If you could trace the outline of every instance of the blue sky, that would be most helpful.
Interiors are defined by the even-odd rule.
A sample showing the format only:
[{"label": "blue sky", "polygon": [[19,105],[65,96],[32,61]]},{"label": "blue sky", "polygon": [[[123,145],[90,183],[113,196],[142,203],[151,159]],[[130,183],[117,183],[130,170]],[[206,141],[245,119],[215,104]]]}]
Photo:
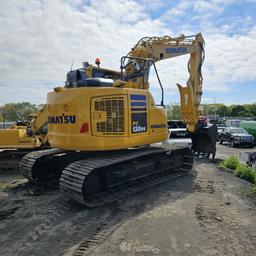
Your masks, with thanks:
[{"label": "blue sky", "polygon": [[[74,58],[74,68],[81,67],[83,61],[94,62],[95,57],[101,57],[103,67],[119,69],[120,57],[128,53],[131,47],[143,36],[161,36],[165,35],[176,36],[182,33],[186,35],[202,32],[206,43],[205,49],[206,57],[203,69],[204,84],[202,103],[209,103],[240,104],[256,102],[256,16],[256,0],[214,0],[210,1],[202,0],[190,1],[186,0],[174,1],[147,0],[96,0],[92,1],[86,0],[1,0],[0,16],[0,105],[11,102],[29,101],[38,104],[46,102],[46,94],[56,86],[64,85],[65,77]],[[176,58],[157,63],[158,70],[166,92],[165,103],[179,103],[179,98],[176,82],[185,85],[188,77],[187,68],[188,56]],[[158,100],[160,92],[152,76],[152,92]]]}]

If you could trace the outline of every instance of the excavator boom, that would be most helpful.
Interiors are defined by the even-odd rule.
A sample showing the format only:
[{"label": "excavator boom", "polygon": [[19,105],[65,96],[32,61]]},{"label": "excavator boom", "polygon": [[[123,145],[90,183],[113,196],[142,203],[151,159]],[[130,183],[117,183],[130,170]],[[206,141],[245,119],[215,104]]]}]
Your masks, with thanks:
[{"label": "excavator boom", "polygon": [[[209,156],[211,154],[215,157],[216,150],[217,130],[215,126],[211,126],[201,125],[199,119],[200,113],[199,106],[201,101],[203,80],[202,73],[202,66],[205,58],[204,45],[204,40],[202,34],[198,32],[198,34],[190,36],[181,35],[178,37],[163,36],[165,37],[145,37],[139,40],[138,42],[121,62],[121,66],[125,70],[123,78],[127,83],[129,87],[148,90],[149,86],[148,79],[150,69],[153,65],[155,69],[154,63],[163,60],[189,54],[188,68],[189,76],[186,86],[177,85],[180,93],[180,102],[182,118],[187,127],[188,132],[191,134],[192,142],[192,148],[195,153]],[[164,105],[163,100],[163,89],[161,83],[160,84],[162,91],[162,98],[161,105]],[[158,74],[157,77],[159,81]]]},{"label": "excavator boom", "polygon": [[[193,36],[187,36],[181,35],[178,37],[171,37],[167,36],[161,37],[145,37],[139,40],[137,44],[132,49],[127,56],[131,57],[131,61],[125,65],[126,73],[126,80],[132,88],[139,88],[143,83],[144,85],[143,89],[148,89],[149,86],[148,81],[149,70],[153,63],[167,59],[173,58],[184,55],[190,54],[188,65],[189,78],[187,82],[187,86],[183,87],[177,83],[180,94],[180,98],[182,118],[186,124],[189,132],[194,132],[198,123],[199,114],[198,109],[201,100],[203,79],[201,70],[204,60],[204,40],[202,34],[200,33]],[[133,75],[135,72],[131,64],[135,62],[138,66],[137,70],[140,69],[143,62],[143,75],[138,75],[135,79]],[[144,63],[146,59],[148,59],[148,63]]]}]

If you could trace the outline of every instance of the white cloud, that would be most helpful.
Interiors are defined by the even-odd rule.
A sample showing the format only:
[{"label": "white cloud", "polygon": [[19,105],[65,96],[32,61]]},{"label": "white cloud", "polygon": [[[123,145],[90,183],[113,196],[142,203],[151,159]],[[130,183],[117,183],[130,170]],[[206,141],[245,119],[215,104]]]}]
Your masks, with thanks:
[{"label": "white cloud", "polygon": [[[180,17],[179,33],[193,34],[196,32],[191,25],[191,21],[201,21],[202,17],[205,18],[203,25],[206,44],[206,59],[203,67],[204,85],[204,90],[226,92],[230,90],[229,84],[239,81],[245,81],[256,80],[256,74],[254,70],[256,63],[256,27],[251,27],[245,34],[230,36],[225,34],[230,28],[230,23],[217,27],[207,19],[212,15],[212,10],[218,13],[222,11],[222,6],[232,1],[224,0],[223,5],[217,0],[211,2],[197,1],[194,4],[190,1],[181,1],[158,19],[152,19],[146,12],[147,6],[155,7],[156,1],[152,0],[135,1],[131,0],[108,0],[104,1],[98,0],[91,1],[77,0],[48,0],[34,1],[2,0],[0,12],[0,104],[12,101],[21,101],[26,100],[36,103],[45,103],[46,95],[54,86],[63,85],[66,75],[74,58],[75,60],[74,68],[80,67],[83,61],[94,62],[95,57],[101,57],[102,66],[119,70],[120,57],[128,53],[131,47],[143,36],[166,35],[176,36],[171,30],[170,18]],[[185,56],[157,63],[158,70],[168,98],[177,98],[178,90],[176,86],[177,82],[185,85],[188,76],[187,69],[187,63],[189,56]],[[204,9],[204,14],[197,15],[190,13],[194,6],[198,13]],[[152,76],[152,88],[158,87],[156,79]],[[186,19],[189,12],[194,18]]]},{"label": "white cloud", "polygon": [[228,85],[232,83],[240,82],[245,81],[251,81],[256,79],[255,67],[256,65],[256,48],[254,47],[256,43],[256,33],[253,34],[252,31],[247,35],[235,36],[230,37],[226,35],[213,35],[206,38],[206,64],[204,68],[205,78],[206,83],[209,84],[209,90],[216,90],[224,91],[229,89]]},{"label": "white cloud", "polygon": [[198,12],[198,13],[202,13],[204,14],[206,12],[219,13],[223,12],[224,9],[217,4],[214,4],[216,3],[201,0],[199,1],[195,1],[194,6],[194,10]]},{"label": "white cloud", "polygon": [[214,0],[211,2],[218,4],[222,4],[227,5],[231,4],[235,2],[237,2],[237,0]]},{"label": "white cloud", "polygon": [[[6,0],[1,2],[0,21],[1,26],[0,35],[1,38],[0,47],[1,56],[0,61],[0,78],[1,84],[4,84],[10,88],[3,90],[0,86],[0,104],[13,100],[13,92],[12,85],[15,80],[16,90],[20,96],[20,101],[27,97],[27,92],[23,87],[24,82],[33,92],[35,83],[36,84],[38,99],[37,103],[42,102],[46,94],[52,87],[56,86],[56,81],[62,84],[65,79],[66,73],[69,69],[73,58],[75,59],[75,63],[74,67],[80,67],[85,60],[94,62],[95,57],[99,56],[102,60],[102,65],[111,68],[119,69],[120,61],[120,57],[126,54],[135,43],[143,36],[165,34],[169,34],[169,30],[159,21],[150,19],[143,11],[142,7],[134,1],[126,1],[122,0],[118,1],[110,0],[105,1],[95,0],[86,6],[82,6],[81,1],[60,1],[56,0],[34,1],[29,1],[23,2],[12,0]],[[52,86],[42,88],[37,82],[41,80],[51,81]],[[31,101],[36,100],[32,96]]]},{"label": "white cloud", "polygon": [[146,10],[156,10],[164,6],[164,2],[160,2],[159,0],[140,0],[141,4],[145,7]]},{"label": "white cloud", "polygon": [[166,11],[161,17],[161,20],[168,21],[174,21],[178,16],[182,16],[186,11],[187,10],[193,6],[192,2],[191,1],[183,0],[180,3]]}]

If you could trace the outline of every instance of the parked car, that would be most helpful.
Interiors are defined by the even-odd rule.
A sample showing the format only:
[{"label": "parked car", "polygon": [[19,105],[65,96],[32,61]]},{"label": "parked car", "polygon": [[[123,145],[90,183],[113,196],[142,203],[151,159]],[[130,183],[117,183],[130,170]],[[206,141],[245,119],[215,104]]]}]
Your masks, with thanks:
[{"label": "parked car", "polygon": [[181,120],[169,120],[167,124],[168,124],[168,129],[182,128],[186,128],[186,124]]},{"label": "parked car", "polygon": [[172,128],[174,129],[169,129],[169,137],[168,141],[170,144],[174,144],[174,145],[183,147],[186,146],[190,146],[192,145],[192,141],[189,134],[186,129],[187,128]]},{"label": "parked car", "polygon": [[219,143],[222,144],[223,142],[227,142],[231,143],[231,146],[233,147],[240,146],[244,146],[242,145],[253,147],[253,139],[254,139],[252,135],[248,133],[245,129],[237,127],[226,127],[223,132],[220,133],[219,138]]}]

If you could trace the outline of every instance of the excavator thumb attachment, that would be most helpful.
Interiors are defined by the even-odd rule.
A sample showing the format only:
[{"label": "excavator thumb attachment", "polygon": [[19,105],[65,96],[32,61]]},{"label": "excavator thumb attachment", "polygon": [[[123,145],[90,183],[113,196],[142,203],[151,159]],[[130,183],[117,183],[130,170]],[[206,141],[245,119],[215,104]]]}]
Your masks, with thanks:
[{"label": "excavator thumb attachment", "polygon": [[192,141],[192,147],[191,147],[194,153],[194,155],[199,157],[200,155],[205,158],[209,158],[210,154],[212,154],[212,159],[214,160],[216,152],[217,133],[218,133],[216,125],[210,125],[212,126],[207,126],[200,128],[198,128],[196,132],[190,133]]},{"label": "excavator thumb attachment", "polygon": [[190,132],[194,132],[196,126],[198,121],[198,112],[197,108],[198,108],[195,104],[191,87],[186,86],[184,87],[178,84],[177,85],[179,90],[180,96],[181,112],[183,121],[186,123],[188,131]]}]

